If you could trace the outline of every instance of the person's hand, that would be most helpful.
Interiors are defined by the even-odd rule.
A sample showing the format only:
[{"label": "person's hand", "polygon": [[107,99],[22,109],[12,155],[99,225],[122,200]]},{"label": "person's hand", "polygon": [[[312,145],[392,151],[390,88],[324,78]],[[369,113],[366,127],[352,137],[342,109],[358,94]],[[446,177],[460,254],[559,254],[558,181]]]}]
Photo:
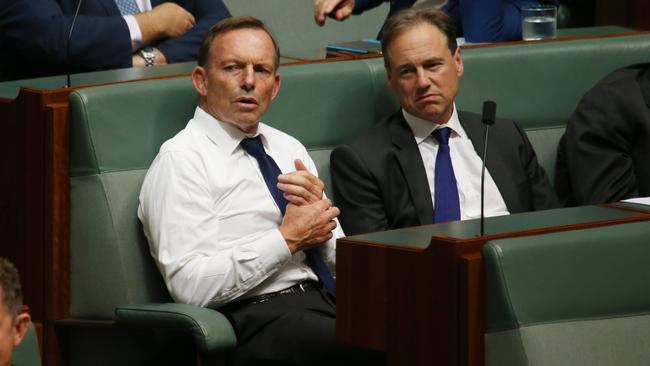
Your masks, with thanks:
[{"label": "person's hand", "polygon": [[288,202],[297,205],[311,204],[320,200],[323,198],[324,185],[323,181],[309,172],[304,164],[301,160],[296,159],[295,162],[296,171],[286,174],[282,174],[278,176],[278,182],[277,186],[283,193]]},{"label": "person's hand", "polygon": [[[135,67],[145,67],[146,65],[145,61],[143,57],[138,50],[132,56],[132,66]],[[154,47],[154,51],[156,55],[154,62],[154,65],[164,65],[168,63],[165,56],[161,51]]]},{"label": "person's hand", "polygon": [[337,226],[335,219],[340,213],[339,208],[332,206],[331,200],[325,199],[310,204],[299,206],[289,203],[287,207],[282,223],[279,229],[286,242],[288,247],[292,254],[298,251],[321,245],[332,237],[332,232]]},{"label": "person's hand", "polygon": [[355,2],[354,0],[314,0],[314,17],[315,21],[319,26],[323,26],[325,23],[326,16],[333,16],[336,20],[341,21],[349,17],[353,13]]},{"label": "person's hand", "polygon": [[140,28],[142,35],[142,41],[145,46],[161,38],[179,37],[184,34],[195,25],[195,20],[194,16],[182,7],[172,2],[166,2],[154,7],[151,11],[135,14],[134,16]]}]

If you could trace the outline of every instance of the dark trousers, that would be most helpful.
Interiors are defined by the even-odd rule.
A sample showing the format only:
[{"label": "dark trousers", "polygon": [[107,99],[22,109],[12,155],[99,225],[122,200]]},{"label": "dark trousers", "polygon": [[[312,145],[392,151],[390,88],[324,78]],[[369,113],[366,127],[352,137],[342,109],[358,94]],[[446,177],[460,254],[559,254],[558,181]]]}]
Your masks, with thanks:
[{"label": "dark trousers", "polygon": [[228,365],[324,365],[331,366],[339,364],[378,365],[385,365],[385,357],[383,353],[352,348],[337,343],[335,337],[335,305],[326,294],[324,290],[315,290],[310,292],[281,295],[272,298],[266,302],[242,306],[231,310],[227,309],[223,312],[230,320],[237,336],[237,347],[230,357]]}]

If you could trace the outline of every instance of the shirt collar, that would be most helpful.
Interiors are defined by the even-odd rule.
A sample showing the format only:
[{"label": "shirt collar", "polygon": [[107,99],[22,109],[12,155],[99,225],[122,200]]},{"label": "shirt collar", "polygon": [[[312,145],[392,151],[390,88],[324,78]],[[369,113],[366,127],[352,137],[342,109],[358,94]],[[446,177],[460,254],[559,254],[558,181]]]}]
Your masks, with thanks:
[{"label": "shirt collar", "polygon": [[260,135],[264,146],[268,150],[268,144],[264,132],[268,130],[268,126],[260,122],[256,134],[247,134],[242,131],[230,123],[220,121],[199,107],[197,107],[193,118],[190,124],[197,126],[200,130],[204,132],[209,139],[226,153],[231,154],[240,146],[240,142],[245,138],[254,137]]},{"label": "shirt collar", "polygon": [[403,115],[407,123],[411,129],[415,138],[417,144],[419,144],[429,137],[435,129],[446,127],[451,128],[453,132],[451,136],[455,136],[465,137],[465,132],[460,123],[456,107],[454,102],[453,107],[452,115],[448,121],[444,124],[439,124],[417,117],[402,109]]}]

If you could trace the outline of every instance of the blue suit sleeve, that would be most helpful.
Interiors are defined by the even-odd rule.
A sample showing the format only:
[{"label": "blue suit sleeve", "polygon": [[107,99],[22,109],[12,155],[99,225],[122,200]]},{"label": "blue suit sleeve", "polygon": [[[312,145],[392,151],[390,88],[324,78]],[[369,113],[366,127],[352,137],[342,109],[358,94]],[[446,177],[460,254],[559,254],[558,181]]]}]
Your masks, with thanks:
[{"label": "blue suit sleeve", "polygon": [[355,0],[355,5],[354,7],[353,14],[357,15],[362,13],[367,10],[371,9],[380,5],[385,2],[387,1],[385,0]]},{"label": "blue suit sleeve", "polygon": [[[11,0],[3,2],[0,25],[2,32],[3,51],[5,63],[20,69],[17,74],[31,70],[31,75],[25,75],[26,77],[64,73],[69,29],[73,16],[64,14],[59,4],[52,0]],[[131,44],[128,28],[122,17],[108,16],[89,16],[81,15],[77,18],[75,28],[70,43],[70,53],[71,67],[74,72],[79,72],[131,66]]]},{"label": "blue suit sleeve", "polygon": [[[456,4],[445,8],[445,9],[455,21],[457,26],[462,28],[462,34],[468,42],[492,42],[516,40],[520,40],[522,36],[522,31],[521,10],[524,6],[533,5],[538,5],[542,3],[557,5],[557,0],[534,1],[528,0],[458,0],[449,4]],[[460,18],[460,24],[458,24],[458,18]]]},{"label": "blue suit sleeve", "polygon": [[184,1],[175,1],[178,5],[182,6],[187,10],[193,14],[196,20],[196,25],[184,35],[180,37],[167,39],[157,42],[153,46],[159,49],[165,56],[169,63],[189,61],[196,60],[201,43],[205,34],[214,24],[223,19],[231,16],[229,11],[221,0],[186,0]]}]

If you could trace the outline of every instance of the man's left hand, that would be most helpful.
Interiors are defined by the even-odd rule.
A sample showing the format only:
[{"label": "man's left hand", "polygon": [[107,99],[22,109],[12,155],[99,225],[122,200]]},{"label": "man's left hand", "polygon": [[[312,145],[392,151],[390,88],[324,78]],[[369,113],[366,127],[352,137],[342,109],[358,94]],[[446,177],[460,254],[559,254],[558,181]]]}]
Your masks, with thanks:
[{"label": "man's left hand", "polygon": [[278,183],[277,187],[284,193],[284,197],[291,203],[295,205],[299,205],[310,204],[320,200],[323,198],[324,185],[323,181],[308,171],[302,160],[296,159],[295,162],[296,171],[288,174],[282,174],[278,176]]}]

